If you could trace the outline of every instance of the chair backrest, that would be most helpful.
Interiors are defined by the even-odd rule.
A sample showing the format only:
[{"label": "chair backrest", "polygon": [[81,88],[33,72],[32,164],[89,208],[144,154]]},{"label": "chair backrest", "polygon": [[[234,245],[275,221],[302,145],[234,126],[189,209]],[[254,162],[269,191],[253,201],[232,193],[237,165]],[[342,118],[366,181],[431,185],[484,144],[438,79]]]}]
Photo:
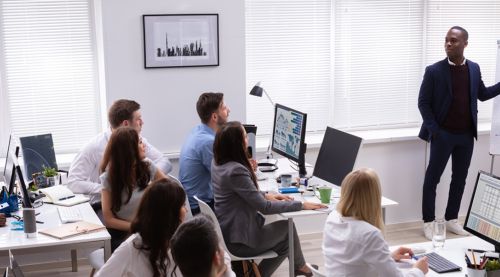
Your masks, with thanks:
[{"label": "chair backrest", "polygon": [[326,275],[318,270],[319,269],[315,269],[311,264],[307,263],[306,262],[306,266],[312,271],[314,277],[326,277]]},{"label": "chair backrest", "polygon": [[228,253],[231,258],[231,260],[235,260],[233,259],[236,258],[236,256],[232,255],[230,251],[228,249],[225,243],[221,229],[217,218],[215,214],[208,204],[207,204],[196,196],[194,196],[199,205],[200,211],[203,214],[210,217],[212,220],[219,239],[219,243],[223,246],[224,250]]},{"label": "chair backrest", "polygon": [[[193,217],[189,202],[188,197],[186,192],[186,199],[185,206],[187,213],[186,211],[186,216],[185,220],[189,219]],[[181,187],[183,187],[182,184],[176,177],[169,174],[168,173],[168,177],[172,179],[178,183]]]}]

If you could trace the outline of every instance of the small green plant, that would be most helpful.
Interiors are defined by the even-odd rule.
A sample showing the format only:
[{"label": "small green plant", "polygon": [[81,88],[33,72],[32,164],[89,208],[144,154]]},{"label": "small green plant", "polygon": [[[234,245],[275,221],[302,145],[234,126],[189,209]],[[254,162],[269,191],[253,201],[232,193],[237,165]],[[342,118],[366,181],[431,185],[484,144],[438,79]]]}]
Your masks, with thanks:
[{"label": "small green plant", "polygon": [[45,165],[42,165],[43,171],[42,169],[42,174],[46,177],[53,177],[58,175],[56,174],[58,174],[56,169],[49,167],[45,167]]},{"label": "small green plant", "polygon": [[500,270],[500,262],[497,260],[488,260],[486,263],[485,267],[486,271],[491,271]]}]

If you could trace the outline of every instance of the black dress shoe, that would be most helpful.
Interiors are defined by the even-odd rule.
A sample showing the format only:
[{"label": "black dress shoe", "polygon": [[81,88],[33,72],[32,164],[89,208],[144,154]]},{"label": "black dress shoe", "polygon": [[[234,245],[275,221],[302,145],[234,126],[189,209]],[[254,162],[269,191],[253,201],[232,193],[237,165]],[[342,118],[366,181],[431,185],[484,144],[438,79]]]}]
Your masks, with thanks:
[{"label": "black dress shoe", "polygon": [[[313,275],[313,273],[311,272],[308,273],[303,271],[299,269],[295,269],[294,274],[294,276],[301,276],[312,277]],[[312,267],[317,270],[319,268],[318,265],[312,264],[311,263],[311,267]]]}]

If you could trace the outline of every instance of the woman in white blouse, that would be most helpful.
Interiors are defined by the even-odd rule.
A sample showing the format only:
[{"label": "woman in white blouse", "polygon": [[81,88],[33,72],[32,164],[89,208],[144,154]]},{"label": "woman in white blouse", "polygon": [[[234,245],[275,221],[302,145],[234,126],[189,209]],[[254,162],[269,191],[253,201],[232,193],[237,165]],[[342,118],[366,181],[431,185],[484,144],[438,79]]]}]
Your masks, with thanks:
[{"label": "woman in white blouse", "polygon": [[[136,214],[132,221],[131,228],[132,235],[118,247],[111,257],[97,273],[97,277],[106,276],[147,277],[153,276],[158,277],[172,276],[173,271],[176,277],[183,276],[175,265],[170,253],[170,240],[180,224],[185,218],[186,213],[185,202],[186,196],[182,187],[176,182],[171,179],[167,178],[153,182],[146,188]],[[225,254],[224,259],[226,267],[223,277],[235,277],[231,269],[229,256]]]},{"label": "woman in white blouse", "polygon": [[408,248],[402,247],[391,253],[382,235],[383,226],[381,202],[381,188],[378,176],[372,169],[361,169],[352,172],[346,176],[341,185],[341,197],[336,209],[328,217],[325,225],[323,243],[323,251],[325,258],[325,264],[327,276],[378,276],[382,277],[403,276],[423,276],[428,270],[428,265],[426,257],[420,259],[414,264],[412,269],[404,273],[398,269],[395,262],[404,259],[411,259],[413,252]]}]

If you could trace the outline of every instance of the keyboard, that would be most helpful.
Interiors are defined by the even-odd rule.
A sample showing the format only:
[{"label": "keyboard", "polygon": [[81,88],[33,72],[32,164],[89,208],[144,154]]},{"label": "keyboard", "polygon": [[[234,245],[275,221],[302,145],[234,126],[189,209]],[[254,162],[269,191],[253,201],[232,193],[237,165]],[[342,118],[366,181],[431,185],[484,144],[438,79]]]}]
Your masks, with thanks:
[{"label": "keyboard", "polygon": [[428,260],[429,268],[438,273],[443,273],[456,271],[460,271],[461,267],[455,264],[438,254],[434,252],[430,252],[432,253],[429,253],[417,256],[419,258],[425,256],[429,259]]},{"label": "keyboard", "polygon": [[83,218],[80,211],[77,207],[57,207],[58,212],[62,223],[66,223],[75,222],[83,220]]}]

